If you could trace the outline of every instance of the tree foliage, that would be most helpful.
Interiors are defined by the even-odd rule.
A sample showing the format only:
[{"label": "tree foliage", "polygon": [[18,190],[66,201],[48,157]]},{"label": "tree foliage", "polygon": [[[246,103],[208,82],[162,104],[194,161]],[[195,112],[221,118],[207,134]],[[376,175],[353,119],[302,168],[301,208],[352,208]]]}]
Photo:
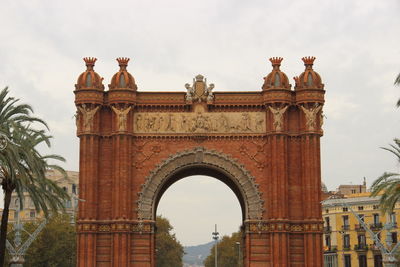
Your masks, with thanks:
[{"label": "tree foliage", "polygon": [[[394,84],[397,85],[399,85],[400,87],[400,73],[399,73],[395,80]],[[400,107],[400,98],[397,103],[397,107]]]},{"label": "tree foliage", "polygon": [[0,235],[0,267],[3,266],[6,246],[7,225],[9,214],[9,208],[12,194],[15,190],[20,200],[20,207],[23,208],[24,198],[24,190],[28,193],[37,211],[43,210],[46,216],[52,211],[56,211],[64,208],[64,200],[69,198],[67,194],[54,182],[46,178],[45,174],[48,169],[56,169],[65,174],[65,171],[61,167],[49,163],[49,160],[65,161],[63,158],[57,155],[43,155],[36,149],[43,144],[49,146],[51,137],[43,130],[38,130],[33,127],[31,123],[35,123],[47,128],[47,124],[42,120],[33,116],[33,112],[31,106],[24,104],[19,104],[17,99],[8,96],[8,89],[6,88],[0,92],[0,145],[3,147],[0,150],[0,182],[4,195],[4,207],[1,220]]},{"label": "tree foliage", "polygon": [[[380,202],[381,209],[383,213],[392,212],[394,208],[396,203],[400,198],[400,173],[385,172],[384,174],[374,181],[371,187],[372,196],[376,196],[381,193],[382,193],[381,197]],[[395,145],[392,145],[388,148],[381,148],[390,152],[396,156],[398,162],[400,163],[400,139],[394,139]]]},{"label": "tree foliage", "polygon": [[[217,249],[217,253],[218,267],[232,267],[239,266],[239,263],[242,259],[242,252],[239,256],[239,249],[241,249],[242,243],[242,236],[240,231],[235,233],[230,236],[224,236],[219,243],[218,241]],[[215,245],[211,248],[210,255],[205,259],[204,263],[205,267],[215,267]],[[240,255],[240,260],[238,259]],[[240,248],[239,246],[240,243]]]},{"label": "tree foliage", "polygon": [[60,214],[50,219],[48,223],[28,250],[25,259],[24,267],[68,267],[75,266],[76,260],[76,233],[75,226],[71,224],[69,215],[65,214]]},{"label": "tree foliage", "polygon": [[170,233],[173,229],[170,223],[167,219],[161,216],[157,216],[156,223],[156,267],[178,267],[183,265],[182,259],[184,252],[183,247],[180,243],[176,238],[175,234]]}]

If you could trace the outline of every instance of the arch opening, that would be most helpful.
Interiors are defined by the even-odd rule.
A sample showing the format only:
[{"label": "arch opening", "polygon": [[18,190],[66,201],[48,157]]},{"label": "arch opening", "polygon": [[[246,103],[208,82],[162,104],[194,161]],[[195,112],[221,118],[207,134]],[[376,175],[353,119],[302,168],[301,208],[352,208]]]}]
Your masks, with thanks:
[{"label": "arch opening", "polygon": [[263,212],[263,202],[258,187],[250,173],[241,165],[235,160],[224,154],[215,151],[205,150],[202,146],[190,151],[184,151],[171,156],[159,165],[151,172],[150,176],[146,178],[146,183],[142,185],[142,189],[139,194],[138,207],[138,220],[155,220],[157,206],[164,192],[175,182],[185,177],[193,175],[205,175],[213,177],[225,183],[234,193],[238,199],[242,209],[242,215],[243,221],[248,220],[258,220],[262,218]]},{"label": "arch opening", "polygon": [[238,201],[241,209],[242,221],[244,221],[246,217],[245,214],[245,201],[243,197],[243,193],[233,179],[227,176],[227,174],[218,169],[203,165],[194,165],[189,167],[185,167],[172,174],[161,187],[159,192],[156,197],[153,217],[155,218],[157,213],[158,206],[161,199],[164,194],[172,185],[181,180],[187,178],[191,176],[197,176],[199,175],[204,176],[208,176],[208,178],[214,178],[220,181],[231,189]]}]

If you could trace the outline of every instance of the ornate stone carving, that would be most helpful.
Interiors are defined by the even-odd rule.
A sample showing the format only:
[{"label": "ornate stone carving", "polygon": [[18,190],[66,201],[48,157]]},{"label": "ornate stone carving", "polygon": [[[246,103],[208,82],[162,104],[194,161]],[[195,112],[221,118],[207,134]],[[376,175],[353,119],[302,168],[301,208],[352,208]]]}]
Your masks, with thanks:
[{"label": "ornate stone carving", "polygon": [[145,153],[144,149],[146,145],[148,145],[151,141],[147,141],[137,145],[136,144],[134,148],[135,154],[134,152],[135,157],[134,164],[135,168],[140,169],[143,167],[143,163],[150,159],[155,155],[161,152],[161,145],[158,143],[153,143],[153,145],[151,148],[149,153]]},{"label": "ornate stone carving", "polygon": [[307,130],[314,131],[316,127],[316,116],[318,112],[322,109],[322,105],[316,104],[313,107],[309,108],[305,108],[304,106],[300,106],[304,113],[306,118],[306,124]]},{"label": "ornate stone carving", "polygon": [[268,143],[266,142],[259,143],[253,142],[250,143],[252,144],[256,147],[255,152],[251,152],[255,150],[254,149],[250,149],[247,145],[243,144],[238,148],[241,154],[246,156],[253,161],[256,166],[261,170],[265,167],[267,163],[266,164],[265,145]]},{"label": "ornate stone carving", "polygon": [[274,108],[270,106],[269,107],[269,108],[272,113],[274,121],[273,124],[275,128],[275,131],[282,131],[283,120],[283,116],[288,107],[289,106]]},{"label": "ornate stone carving", "polygon": [[152,133],[170,134],[189,133],[222,133],[265,133],[265,112],[227,112],[215,113],[201,112],[191,113],[187,112],[161,113],[148,112],[146,113],[136,113],[134,116],[134,132],[139,134]]},{"label": "ornate stone carving", "polygon": [[[93,119],[96,113],[100,106],[97,106],[91,109],[84,104],[81,105],[83,106],[78,106],[78,110],[81,112],[83,119],[83,131],[87,132],[92,130],[93,126]],[[77,116],[77,118],[80,118],[80,116]]]},{"label": "ornate stone carving", "polygon": [[263,201],[257,185],[250,173],[246,170],[233,159],[223,154],[213,151],[205,150],[202,146],[193,150],[181,152],[171,156],[155,168],[146,179],[146,183],[142,185],[142,189],[139,195],[137,214],[139,220],[154,220],[155,212],[156,199],[159,195],[163,187],[172,174],[184,168],[201,166],[219,170],[226,174],[229,179],[236,185],[243,199],[245,206],[245,219],[257,220],[262,218],[263,210]]},{"label": "ornate stone carving", "polygon": [[112,106],[112,110],[114,111],[117,116],[117,126],[118,131],[126,131],[127,125],[127,121],[128,113],[130,112],[131,108],[132,107],[128,107],[124,109],[119,109],[116,107]]},{"label": "ornate stone carving", "polygon": [[207,86],[207,80],[203,76],[199,74],[193,80],[193,84],[191,87],[189,83],[184,84],[187,91],[186,96],[185,98],[187,103],[190,104],[194,102],[192,101],[199,102],[203,102],[212,103],[214,99],[214,96],[212,91],[215,87],[214,84],[209,84],[211,85]]}]

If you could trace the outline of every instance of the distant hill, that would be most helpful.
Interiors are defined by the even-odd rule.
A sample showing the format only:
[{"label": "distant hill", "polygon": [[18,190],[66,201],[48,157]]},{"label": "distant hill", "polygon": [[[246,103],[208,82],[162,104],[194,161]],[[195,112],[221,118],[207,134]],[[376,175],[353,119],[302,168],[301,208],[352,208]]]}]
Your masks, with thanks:
[{"label": "distant hill", "polygon": [[214,243],[215,242],[210,242],[210,243],[194,246],[190,246],[184,247],[185,256],[184,254],[183,259],[184,266],[200,267],[204,266],[203,261],[207,258],[210,253],[210,249],[211,249]]}]

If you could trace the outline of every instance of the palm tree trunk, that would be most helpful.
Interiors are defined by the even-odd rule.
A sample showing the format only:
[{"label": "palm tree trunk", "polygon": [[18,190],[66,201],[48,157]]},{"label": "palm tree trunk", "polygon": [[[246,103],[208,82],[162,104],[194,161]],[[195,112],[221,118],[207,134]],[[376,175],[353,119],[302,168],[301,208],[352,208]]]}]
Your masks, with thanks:
[{"label": "palm tree trunk", "polygon": [[0,267],[3,267],[4,263],[6,248],[7,227],[8,223],[10,201],[11,203],[12,190],[7,190],[3,192],[5,193],[4,200],[4,206],[3,213],[1,218],[0,235]]}]

